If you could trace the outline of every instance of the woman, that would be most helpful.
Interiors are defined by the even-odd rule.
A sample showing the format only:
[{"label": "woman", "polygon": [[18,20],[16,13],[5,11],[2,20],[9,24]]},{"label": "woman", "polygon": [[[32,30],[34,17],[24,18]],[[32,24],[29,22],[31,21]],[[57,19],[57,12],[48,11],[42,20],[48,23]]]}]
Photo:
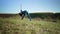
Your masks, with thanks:
[{"label": "woman", "polygon": [[27,16],[30,20],[31,22],[31,17],[29,13],[25,10],[23,12],[22,9],[20,14],[22,18],[23,19],[26,14]]}]

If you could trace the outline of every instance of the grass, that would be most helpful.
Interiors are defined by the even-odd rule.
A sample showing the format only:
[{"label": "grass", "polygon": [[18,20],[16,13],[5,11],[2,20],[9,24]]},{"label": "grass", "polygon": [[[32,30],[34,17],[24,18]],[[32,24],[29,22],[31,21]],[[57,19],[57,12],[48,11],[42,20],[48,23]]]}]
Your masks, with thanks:
[{"label": "grass", "polygon": [[26,17],[22,20],[21,21],[21,17],[16,16],[18,17],[14,17],[4,18],[0,18],[0,34],[60,34],[60,20],[56,20],[58,21],[56,22],[45,21],[41,19],[40,20],[36,19],[32,19],[32,21],[31,21],[27,18]]}]

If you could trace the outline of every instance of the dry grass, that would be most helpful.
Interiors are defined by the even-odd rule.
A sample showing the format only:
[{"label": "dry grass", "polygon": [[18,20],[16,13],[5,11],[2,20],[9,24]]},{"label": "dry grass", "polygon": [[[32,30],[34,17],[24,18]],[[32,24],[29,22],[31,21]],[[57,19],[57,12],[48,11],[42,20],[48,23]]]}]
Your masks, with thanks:
[{"label": "dry grass", "polygon": [[32,19],[32,21],[28,21],[30,20],[28,18],[24,18],[22,21],[21,18],[17,16],[17,17],[4,18],[0,18],[0,34],[60,34],[60,21],[58,22],[52,22],[41,20],[36,19]]}]

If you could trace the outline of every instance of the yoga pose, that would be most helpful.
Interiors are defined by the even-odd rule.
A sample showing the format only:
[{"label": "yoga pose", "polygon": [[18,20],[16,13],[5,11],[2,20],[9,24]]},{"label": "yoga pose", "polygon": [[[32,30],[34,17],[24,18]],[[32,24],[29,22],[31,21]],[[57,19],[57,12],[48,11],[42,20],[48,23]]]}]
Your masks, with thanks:
[{"label": "yoga pose", "polygon": [[31,22],[31,16],[30,15],[26,10],[22,11],[22,5],[21,3],[20,10],[20,15],[22,18],[21,17],[22,21],[25,15],[27,15],[27,16],[30,20]]}]

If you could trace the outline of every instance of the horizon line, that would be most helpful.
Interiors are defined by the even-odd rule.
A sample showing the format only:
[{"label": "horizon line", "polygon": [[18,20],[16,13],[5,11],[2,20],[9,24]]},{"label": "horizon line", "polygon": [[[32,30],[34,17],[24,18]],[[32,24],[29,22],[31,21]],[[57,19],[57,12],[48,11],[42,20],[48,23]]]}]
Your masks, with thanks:
[{"label": "horizon line", "polygon": [[[30,13],[60,13],[60,12],[27,12]],[[9,12],[11,13],[0,13],[1,14],[19,14],[19,12],[17,13],[13,13]]]}]

